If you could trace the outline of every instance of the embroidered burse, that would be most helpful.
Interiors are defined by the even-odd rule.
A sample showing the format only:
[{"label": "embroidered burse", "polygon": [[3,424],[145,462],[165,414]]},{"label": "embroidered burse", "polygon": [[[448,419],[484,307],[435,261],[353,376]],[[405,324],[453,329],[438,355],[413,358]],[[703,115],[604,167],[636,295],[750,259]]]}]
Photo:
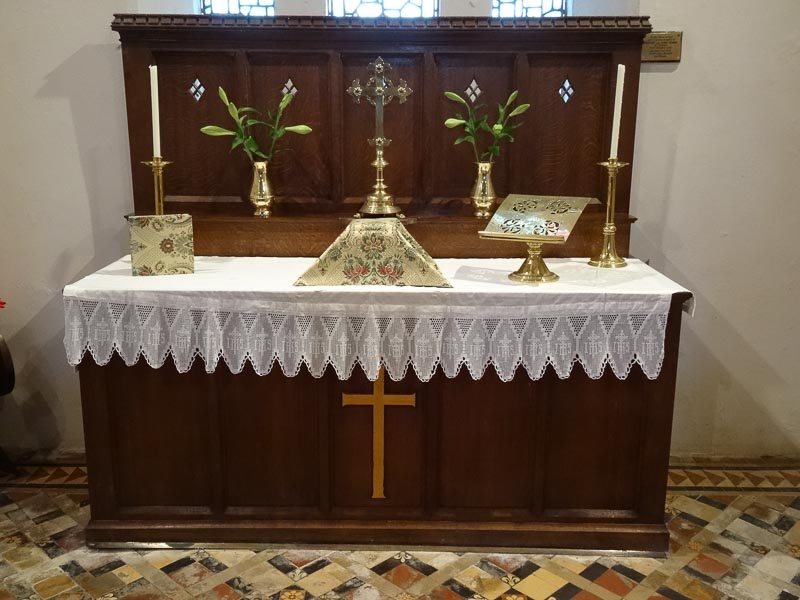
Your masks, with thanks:
[{"label": "embroidered burse", "polygon": [[166,215],[128,216],[129,223],[132,275],[137,276],[188,274],[194,272],[193,227],[191,214],[170,214]]}]

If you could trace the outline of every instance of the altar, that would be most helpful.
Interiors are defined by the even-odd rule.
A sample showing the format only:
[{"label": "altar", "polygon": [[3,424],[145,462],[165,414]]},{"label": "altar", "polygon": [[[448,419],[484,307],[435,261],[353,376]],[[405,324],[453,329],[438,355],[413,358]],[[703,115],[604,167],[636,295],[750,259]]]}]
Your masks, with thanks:
[{"label": "altar", "polygon": [[291,285],[312,258],[198,257],[193,276],[132,277],[127,257],[65,288],[66,346],[70,362],[79,366],[93,509],[86,540],[95,545],[130,543],[228,543],[398,544],[665,551],[668,537],[663,515],[681,311],[691,294],[635,259],[623,271],[590,268],[584,259],[552,259],[549,266],[562,277],[557,286],[518,286],[506,279],[518,259],[438,259],[453,288],[341,287],[299,288]]},{"label": "altar", "polygon": [[[692,294],[629,255],[631,182],[642,37],[651,30],[647,17],[584,17],[510,20],[466,17],[403,20],[302,17],[246,18],[188,15],[116,15],[111,27],[121,36],[135,215],[131,216],[131,255],[65,288],[65,348],[80,377],[92,512],[86,540],[95,545],[266,543],[541,548],[665,552],[668,539],[663,516],[682,310]],[[352,232],[386,227],[396,253]]]}]

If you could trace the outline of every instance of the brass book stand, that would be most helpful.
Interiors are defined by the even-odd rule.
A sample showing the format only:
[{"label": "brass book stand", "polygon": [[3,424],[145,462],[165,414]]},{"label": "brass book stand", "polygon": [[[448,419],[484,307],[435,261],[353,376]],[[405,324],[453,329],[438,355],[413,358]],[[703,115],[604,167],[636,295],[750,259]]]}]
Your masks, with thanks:
[{"label": "brass book stand", "polygon": [[547,243],[562,244],[566,242],[575,224],[586,206],[592,199],[583,197],[533,196],[513,194],[506,198],[495,213],[484,231],[478,232],[481,238],[521,242],[527,243],[528,256],[518,270],[507,276],[513,281],[524,283],[548,283],[557,281],[559,277],[548,268],[541,255],[543,245]]}]

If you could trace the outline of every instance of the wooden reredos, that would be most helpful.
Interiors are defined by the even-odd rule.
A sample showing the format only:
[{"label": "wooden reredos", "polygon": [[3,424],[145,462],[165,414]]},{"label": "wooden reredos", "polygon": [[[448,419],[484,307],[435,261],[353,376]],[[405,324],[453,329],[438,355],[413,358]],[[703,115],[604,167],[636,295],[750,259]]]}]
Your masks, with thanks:
[{"label": "wooden reredos", "polygon": [[[642,38],[651,28],[647,17],[609,17],[502,20],[483,18],[443,18],[402,21],[303,17],[251,18],[185,15],[116,15],[111,28],[119,33],[122,45],[135,211],[142,215],[153,211],[152,173],[139,162],[152,157],[148,64],[159,65],[162,155],[175,163],[166,169],[167,210],[194,214],[197,254],[248,255],[318,255],[335,238],[372,186],[372,111],[354,103],[344,91],[354,78],[366,79],[366,64],[380,55],[393,65],[392,78],[404,78],[415,91],[404,105],[393,103],[386,111],[386,133],[393,141],[387,152],[389,190],[412,220],[407,227],[434,256],[515,256],[523,245],[478,240],[476,233],[484,224],[471,216],[467,198],[475,174],[474,159],[466,146],[452,147],[458,132],[442,125],[457,109],[443,97],[444,90],[463,91],[474,78],[483,92],[478,102],[491,108],[518,88],[521,101],[532,103],[513,144],[506,145],[493,173],[498,197],[510,192],[605,197],[605,175],[595,163],[608,157],[616,64],[627,65],[619,158],[632,161]],[[299,89],[286,119],[312,125],[313,135],[291,137],[292,151],[281,154],[270,167],[270,178],[280,199],[270,220],[253,219],[246,197],[251,179],[250,164],[241,152],[229,152],[228,140],[206,137],[198,130],[205,124],[229,125],[229,118],[215,91],[221,85],[238,104],[264,109],[275,106],[288,79]],[[568,245],[553,251],[564,255],[589,255],[599,244],[603,207],[589,207]],[[619,252],[627,253],[631,219],[628,214],[632,167],[621,171],[617,199]],[[198,102],[188,90],[196,79],[206,88]],[[567,79],[574,92],[567,103],[558,92]]]}]

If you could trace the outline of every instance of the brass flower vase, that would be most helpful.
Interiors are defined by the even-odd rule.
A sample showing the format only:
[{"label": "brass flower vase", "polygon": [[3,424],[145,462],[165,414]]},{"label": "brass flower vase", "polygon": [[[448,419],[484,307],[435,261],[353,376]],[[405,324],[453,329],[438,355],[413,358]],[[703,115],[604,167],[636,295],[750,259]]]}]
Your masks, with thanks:
[{"label": "brass flower vase", "polygon": [[254,216],[264,218],[268,218],[271,214],[271,208],[274,198],[271,185],[268,178],[268,162],[264,161],[257,161],[253,163],[253,180],[249,196],[249,199],[255,208]]},{"label": "brass flower vase", "polygon": [[473,206],[475,210],[474,215],[479,218],[489,218],[492,213],[492,208],[496,197],[491,177],[492,162],[477,162],[478,171],[477,176],[471,195]]}]

